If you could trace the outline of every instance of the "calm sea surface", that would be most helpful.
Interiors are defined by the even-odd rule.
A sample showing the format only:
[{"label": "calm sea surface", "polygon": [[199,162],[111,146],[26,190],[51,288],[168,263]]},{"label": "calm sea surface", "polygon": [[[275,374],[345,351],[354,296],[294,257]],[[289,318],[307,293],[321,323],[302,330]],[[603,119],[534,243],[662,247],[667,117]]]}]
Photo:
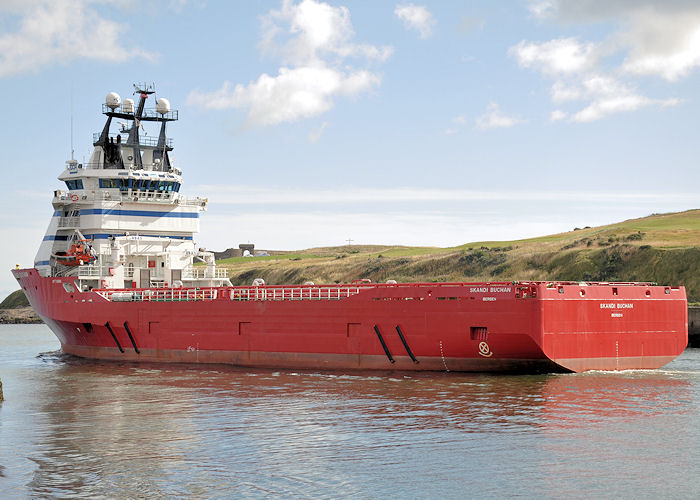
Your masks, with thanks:
[{"label": "calm sea surface", "polygon": [[0,325],[0,373],[6,401],[0,404],[0,497],[91,497],[150,498],[156,497],[421,498],[543,497],[552,498],[700,498],[700,349],[689,349],[677,360],[659,371],[525,376],[503,376],[455,374],[323,373],[170,365],[142,365],[85,361],[61,355],[56,339],[44,325]]}]

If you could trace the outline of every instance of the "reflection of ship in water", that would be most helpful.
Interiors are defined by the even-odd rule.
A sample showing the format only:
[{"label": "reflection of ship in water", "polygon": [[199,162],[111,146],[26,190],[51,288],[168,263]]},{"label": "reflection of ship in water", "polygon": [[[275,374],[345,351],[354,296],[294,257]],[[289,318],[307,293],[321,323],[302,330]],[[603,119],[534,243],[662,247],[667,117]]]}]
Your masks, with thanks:
[{"label": "reflection of ship in water", "polygon": [[[689,383],[661,373],[510,376],[368,372],[353,374],[255,370],[216,365],[204,369],[199,365],[104,363],[52,354],[46,360],[56,364],[36,389],[44,399],[40,411],[47,418],[42,428],[40,453],[32,457],[38,467],[29,486],[33,496],[49,496],[59,491],[70,496],[97,496],[120,490],[120,496],[219,496],[230,491],[254,496],[264,489],[292,497],[307,496],[342,484],[346,493],[361,496],[366,492],[350,479],[379,453],[389,463],[411,463],[411,467],[424,466],[420,456],[435,461],[438,455],[456,467],[452,473],[485,466],[475,451],[509,455],[529,471],[566,466],[587,443],[578,441],[571,451],[571,439],[587,439],[586,432],[596,426],[612,433],[635,433],[666,418],[687,419]],[[338,462],[345,466],[327,473]],[[550,464],[553,456],[562,463]]]},{"label": "reflection of ship in water", "polygon": [[592,372],[575,376],[565,375],[548,378],[548,382],[543,388],[544,408],[547,421],[559,427],[571,426],[578,427],[585,421],[593,425],[612,419],[632,420],[662,415],[668,417],[676,412],[683,414],[687,411],[687,406],[683,403],[689,396],[690,383],[686,380],[674,378],[666,374],[646,371],[635,372],[631,371],[613,375],[601,372]]},{"label": "reflection of ship in water", "polygon": [[[39,453],[29,457],[38,466],[27,486],[31,497],[114,497],[117,490],[122,498],[164,497],[169,490],[153,478],[166,478],[179,469],[186,470],[192,459],[188,454],[194,429],[189,423],[192,401],[190,397],[179,398],[175,387],[165,394],[153,385],[154,376],[145,376],[134,368],[109,365],[85,364],[70,356],[58,352],[42,355],[45,361],[64,365],[39,380],[42,385],[36,389],[43,401],[41,434],[36,437]],[[183,486],[182,494],[197,494]]]},{"label": "reflection of ship in water", "polygon": [[688,481],[687,476],[697,469],[698,451],[696,442],[697,430],[697,386],[686,372],[648,372],[610,373],[598,372],[550,377],[543,388],[543,408],[538,453],[543,458],[540,462],[543,496],[557,498],[697,498],[697,486]]}]

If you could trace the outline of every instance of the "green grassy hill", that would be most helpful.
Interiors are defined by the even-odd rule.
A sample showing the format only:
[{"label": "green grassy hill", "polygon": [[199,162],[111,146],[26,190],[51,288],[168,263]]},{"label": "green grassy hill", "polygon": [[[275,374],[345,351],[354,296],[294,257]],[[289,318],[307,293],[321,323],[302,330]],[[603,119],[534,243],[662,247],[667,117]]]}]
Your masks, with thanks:
[{"label": "green grassy hill", "polygon": [[29,303],[23,291],[21,289],[11,293],[0,304],[0,309],[12,309],[29,306]]},{"label": "green grassy hill", "polygon": [[375,281],[394,279],[398,281],[562,280],[583,281],[650,281],[662,284],[685,285],[690,301],[700,301],[700,209],[678,213],[660,214],[599,227],[588,227],[564,233],[523,240],[496,242],[477,242],[451,248],[363,246],[317,248],[266,257],[237,258],[222,260],[218,264],[228,268],[233,284],[250,284],[254,278],[261,277],[269,284],[300,283],[309,280],[318,283],[348,282],[360,278],[369,278]]},{"label": "green grassy hill", "polygon": [[[678,213],[660,214],[599,227],[577,228],[569,232],[523,240],[494,242],[477,242],[450,248],[387,246],[349,246],[316,248],[261,257],[239,257],[217,261],[219,266],[228,268],[232,283],[247,286],[256,278],[263,278],[269,284],[299,284],[309,280],[318,283],[340,283],[366,277],[378,283],[390,279],[409,282],[547,280],[596,281],[649,281],[664,284],[686,286],[689,302],[700,302],[700,209]],[[24,295],[19,289],[3,301],[0,308],[20,307],[27,304]]]}]

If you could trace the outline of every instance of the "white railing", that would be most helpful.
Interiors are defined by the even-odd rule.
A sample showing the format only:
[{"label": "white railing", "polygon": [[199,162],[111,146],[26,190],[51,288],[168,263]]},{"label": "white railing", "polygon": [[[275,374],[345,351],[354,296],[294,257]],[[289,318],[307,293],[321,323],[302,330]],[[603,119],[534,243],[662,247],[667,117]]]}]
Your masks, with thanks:
[{"label": "white railing", "polygon": [[60,217],[58,221],[58,227],[60,228],[75,227],[79,227],[80,223],[80,216],[75,216],[73,217]]},{"label": "white railing", "polygon": [[122,290],[117,291],[109,290],[92,290],[107,300],[114,302],[178,302],[201,301],[211,301],[216,299],[218,295],[217,289],[211,288],[194,288],[184,289],[162,288],[157,288],[153,289],[140,289],[132,291]]},{"label": "white railing", "polygon": [[198,197],[192,198],[187,198],[179,196],[173,192],[147,191],[139,191],[133,190],[116,193],[111,193],[102,191],[98,191],[94,193],[84,194],[73,193],[72,194],[57,190],[55,193],[54,201],[69,201],[74,203],[81,202],[107,201],[136,202],[140,203],[143,202],[161,203],[165,202],[182,206],[195,206],[204,207],[208,204],[208,199]]},{"label": "white railing", "polygon": [[182,271],[182,279],[194,279],[217,278],[228,278],[228,270],[224,268],[214,268],[214,276],[207,276],[207,267],[198,267],[196,268],[184,268]]},{"label": "white railing", "polygon": [[360,293],[360,287],[337,286],[339,287],[259,287],[237,288],[231,289],[229,294],[230,300],[244,301],[256,301],[273,300],[277,301],[286,300],[338,300],[356,295]]},{"label": "white railing", "polygon": [[180,197],[176,199],[176,203],[183,206],[198,206],[205,207],[208,202],[208,198],[201,198],[199,197],[191,198]]},{"label": "white railing", "polygon": [[[216,268],[212,277],[206,275],[206,268],[186,268],[182,270],[182,279],[197,279],[224,278],[228,278],[228,270],[224,268]],[[79,277],[106,277],[111,275],[110,270],[108,266],[102,266],[101,265],[87,265],[77,266],[78,274]],[[150,279],[161,280],[165,278],[165,274],[163,268],[150,268]],[[141,268],[134,268],[124,267],[124,278],[132,278],[137,275]]]},{"label": "white railing", "polygon": [[163,191],[145,191],[131,190],[121,192],[121,200],[124,201],[144,202],[163,201],[174,199],[176,193]]},{"label": "white railing", "polygon": [[78,267],[78,277],[82,278],[89,277],[100,277],[109,275],[109,268],[104,266],[96,265],[83,265]]},{"label": "white railing", "polygon": [[154,302],[207,301],[216,300],[220,295],[222,299],[228,298],[233,301],[260,301],[321,300],[339,300],[351,297],[360,293],[362,287],[352,286],[293,287],[246,287],[224,288],[159,288],[160,284],[152,283],[152,287],[148,289],[124,290],[111,290],[103,289],[94,291],[107,300],[114,302],[141,302],[145,301]]}]

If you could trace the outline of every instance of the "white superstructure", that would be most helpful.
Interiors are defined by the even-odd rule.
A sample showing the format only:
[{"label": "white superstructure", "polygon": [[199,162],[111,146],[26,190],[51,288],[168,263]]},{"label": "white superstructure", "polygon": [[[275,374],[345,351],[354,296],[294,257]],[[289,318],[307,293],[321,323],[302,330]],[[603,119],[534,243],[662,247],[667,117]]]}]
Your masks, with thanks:
[{"label": "white superstructure", "polygon": [[[54,213],[34,263],[42,276],[78,276],[81,289],[104,288],[142,288],[158,286],[213,286],[230,285],[223,269],[216,269],[213,254],[196,247],[193,237],[199,229],[199,216],[206,208],[207,200],[202,198],[189,199],[181,196],[182,174],[173,164],[170,155],[172,143],[166,136],[166,123],[178,119],[178,111],[170,111],[170,103],[164,98],[157,99],[156,109],[145,109],[145,102],[154,91],[152,86],[135,87],[140,99],[137,108],[131,99],[125,99],[123,106],[117,93],[108,94],[102,111],[108,118],[102,132],[94,137],[94,150],[88,163],[82,164],[70,159],[58,179],[64,182],[67,190],[55,190],[53,201]],[[159,138],[140,137],[139,131],[148,122],[160,122]],[[110,132],[112,118],[120,119],[121,127],[117,133]],[[76,248],[85,250],[86,257],[81,263]],[[203,266],[194,266],[195,261],[205,262]]]}]

